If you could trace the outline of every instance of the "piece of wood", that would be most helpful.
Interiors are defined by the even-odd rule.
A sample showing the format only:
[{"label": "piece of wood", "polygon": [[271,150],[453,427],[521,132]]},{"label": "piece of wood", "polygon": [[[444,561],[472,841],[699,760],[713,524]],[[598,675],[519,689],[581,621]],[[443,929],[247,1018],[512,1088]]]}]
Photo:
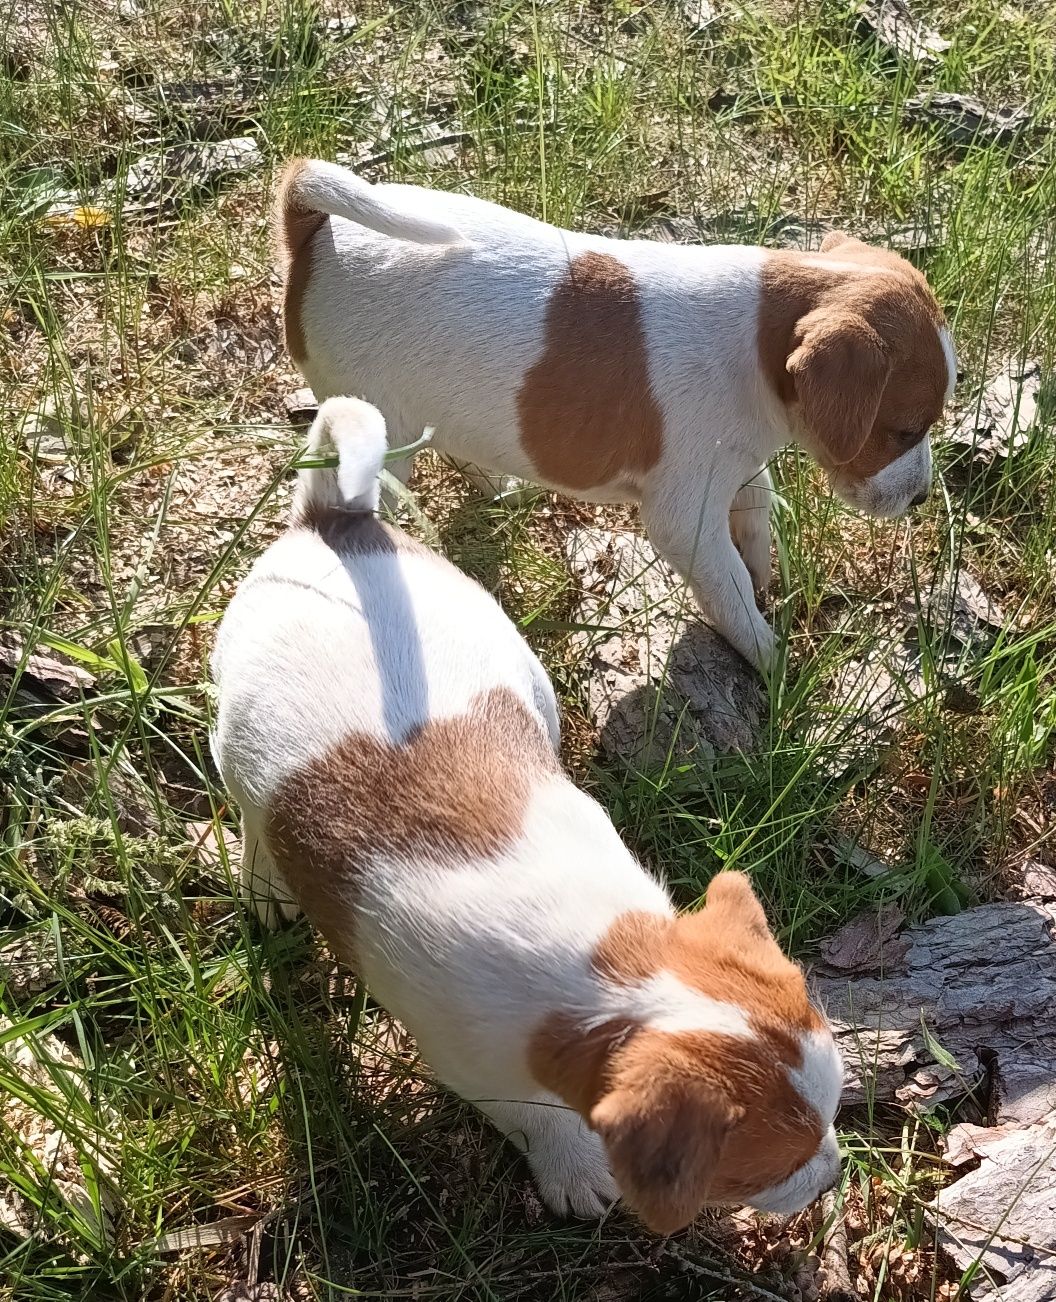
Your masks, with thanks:
[{"label": "piece of wood", "polygon": [[1039,418],[1039,401],[1042,397],[1043,375],[1039,362],[1016,363],[1010,360],[963,404],[963,412],[946,441],[960,459],[976,467],[1000,467],[1026,445]]},{"label": "piece of wood", "polygon": [[1040,1124],[1013,1131],[986,1131],[973,1126],[967,1142],[979,1166],[939,1193],[927,1212],[941,1246],[962,1273],[980,1263],[968,1287],[974,1302],[996,1299],[1006,1302],[1051,1302],[1056,1296],[1056,1113],[1052,1113]]},{"label": "piece of wood", "polygon": [[903,920],[903,913],[896,904],[888,904],[877,910],[864,911],[853,918],[824,943],[822,950],[822,958],[828,968],[849,972],[870,970],[882,965],[885,959],[889,965],[908,949],[908,940],[895,938]]},{"label": "piece of wood", "polygon": [[1056,1107],[1056,903],[1033,899],[986,904],[951,917],[936,917],[879,945],[870,970],[853,976],[820,964],[812,971],[812,984],[833,1021],[847,1067],[845,1102],[855,1104],[871,1099],[923,1108],[976,1091],[985,1096],[989,1123],[1036,1124]]},{"label": "piece of wood", "polygon": [[765,714],[765,695],[760,678],[720,635],[703,623],[691,594],[645,540],[629,532],[580,528],[568,539],[567,558],[584,594],[574,621],[590,628],[575,634],[574,643],[583,656],[590,712],[600,731],[600,749],[613,762],[640,767],[663,764],[668,756],[705,758],[717,751],[754,749]]},{"label": "piece of wood", "polygon": [[887,51],[921,67],[929,67],[937,64],[940,56],[950,48],[951,42],[942,38],[937,32],[914,19],[903,0],[865,0],[859,15],[859,29],[865,35],[872,38]]},{"label": "piece of wood", "polygon": [[27,653],[21,640],[15,634],[5,634],[0,643],[0,693],[6,695],[12,681],[17,679],[16,698],[20,704],[42,708],[52,708],[58,704],[70,704],[78,702],[95,684],[94,676],[81,667],[59,659],[43,649]]},{"label": "piece of wood", "polygon": [[933,92],[905,100],[902,115],[909,124],[930,123],[940,127],[950,143],[957,146],[978,145],[1010,145],[1032,125],[1032,115],[1027,109],[1015,106],[1006,106],[990,109],[973,97],[945,92]]},{"label": "piece of wood", "polygon": [[846,1222],[842,1206],[838,1205],[835,1193],[831,1190],[821,1197],[822,1216],[829,1226],[823,1237],[821,1248],[821,1263],[824,1273],[822,1296],[828,1302],[858,1302],[858,1297],[850,1276]]}]

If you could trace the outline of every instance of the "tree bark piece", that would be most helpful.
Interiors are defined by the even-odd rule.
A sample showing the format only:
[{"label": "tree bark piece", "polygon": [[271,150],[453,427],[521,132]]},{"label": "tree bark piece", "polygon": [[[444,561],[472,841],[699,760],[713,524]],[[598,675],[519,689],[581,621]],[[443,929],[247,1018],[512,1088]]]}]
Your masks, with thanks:
[{"label": "tree bark piece", "polygon": [[980,1166],[940,1192],[929,1208],[929,1218],[935,1226],[939,1243],[962,1273],[979,1261],[979,1268],[968,1287],[975,1302],[1001,1298],[1002,1302],[1051,1302],[1056,1295],[1056,1112],[1041,1123],[1012,1133],[957,1127],[973,1132],[969,1145]]},{"label": "tree bark piece", "polygon": [[812,977],[818,996],[832,1018],[847,1066],[846,1103],[857,1104],[871,1097],[923,1108],[963,1095],[973,1088],[988,1094],[989,1123],[1036,1124],[1056,1108],[1056,903],[1031,900],[990,903],[952,917],[936,917],[878,946],[871,969],[852,976],[819,964]]},{"label": "tree bark piece", "polygon": [[1032,430],[1043,414],[1043,391],[1045,379],[1040,363],[1033,361],[1020,363],[1010,360],[963,405],[963,412],[947,441],[961,459],[980,467],[1000,467],[1029,443]]},{"label": "tree bark piece", "polygon": [[671,754],[679,759],[708,757],[718,751],[754,748],[764,714],[765,696],[760,678],[720,635],[703,623],[691,594],[645,540],[629,532],[582,528],[572,535],[567,546],[568,561],[585,594],[575,618],[579,624],[597,625],[595,630],[575,635],[585,660],[589,710],[600,731],[600,748],[608,759],[635,767],[658,766]]},{"label": "tree bark piece", "polygon": [[940,37],[938,33],[915,20],[903,0],[866,0],[859,14],[859,29],[887,50],[910,62],[922,67],[931,67],[939,62],[939,56],[950,48],[951,42]]},{"label": "tree bark piece", "polygon": [[1012,106],[989,109],[974,97],[944,92],[933,92],[906,100],[903,109],[904,119],[911,124],[930,122],[942,129],[950,143],[955,146],[982,145],[1010,145],[1032,125],[1032,116],[1026,108]]}]

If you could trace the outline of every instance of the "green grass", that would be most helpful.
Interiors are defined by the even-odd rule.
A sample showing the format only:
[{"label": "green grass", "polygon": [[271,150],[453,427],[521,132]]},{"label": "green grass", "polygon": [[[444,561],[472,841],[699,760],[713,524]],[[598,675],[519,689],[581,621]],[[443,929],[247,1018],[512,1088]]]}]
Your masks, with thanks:
[{"label": "green grass", "polygon": [[[519,1299],[724,1298],[763,1261],[778,1296],[818,1243],[820,1220],[804,1216],[782,1238],[710,1218],[666,1251],[617,1214],[600,1226],[554,1224],[538,1207],[521,1163],[473,1114],[436,1088],[404,1038],[303,929],[262,937],[234,905],[224,832],[236,827],[207,755],[207,658],[213,626],[240,574],[281,525],[296,442],[280,399],[299,382],[281,350],[265,214],[274,171],[292,152],[388,158],[373,174],[467,190],[577,228],[648,232],[662,218],[695,219],[706,236],[744,242],[776,239],[784,221],[840,226],[882,243],[907,233],[950,315],[966,375],[960,402],[1007,359],[1037,359],[1051,375],[1055,349],[1056,21],[1044,8],[961,0],[920,9],[954,45],[932,71],[897,64],[857,36],[846,4],[718,6],[718,20],[694,36],[666,3],[354,6],[359,23],[337,36],[323,26],[338,11],[308,3],[141,4],[125,18],[112,7],[30,5],[28,28],[0,18],[0,42],[15,51],[0,78],[0,275],[5,346],[0,357],[0,572],[2,629],[73,657],[95,680],[83,697],[32,713],[0,677],[0,1028],[0,1209],[17,1190],[25,1224],[0,1231],[0,1298],[216,1298],[235,1280],[279,1282],[291,1296]],[[487,507],[424,456],[419,499],[451,557],[492,586],[547,661],[565,701],[570,764],[608,806],[629,843],[691,905],[722,864],[750,869],[784,942],[799,956],[856,911],[896,896],[914,921],[940,908],[939,855],[976,901],[1001,896],[1024,857],[1050,854],[1056,650],[1052,401],[1022,450],[988,473],[938,444],[939,491],[915,520],[880,526],[843,511],[798,454],[780,455],[782,581],[774,615],[788,642],[788,668],[754,752],[630,773],[599,764],[586,715],[583,650],[569,631],[578,595],[561,550],[568,528],[596,514],[548,497],[531,507]],[[931,1298],[950,1273],[931,1253],[920,1211],[938,1179],[932,1130],[880,1109],[844,1120],[853,1263],[870,1298]],[[834,707],[834,685],[856,660],[896,643],[892,610],[958,566],[974,573],[1006,611],[1005,626],[953,663],[943,659],[942,620],[920,626],[922,686],[902,693],[884,744]],[[108,201],[109,224],[94,229],[44,220],[55,191],[123,194],[132,163],[163,145],[246,134],[259,143],[263,166],[145,218]],[[1032,107],[1036,128],[1009,145],[950,147],[937,128],[906,123],[904,102],[935,89]],[[873,881],[846,864],[854,842],[883,853],[897,870]],[[170,87],[193,80],[226,84],[207,107],[182,104]],[[415,150],[423,122],[463,141],[445,152]],[[885,1274],[893,1247],[911,1253],[913,1268]],[[165,1236],[204,1226],[204,1247]]]}]

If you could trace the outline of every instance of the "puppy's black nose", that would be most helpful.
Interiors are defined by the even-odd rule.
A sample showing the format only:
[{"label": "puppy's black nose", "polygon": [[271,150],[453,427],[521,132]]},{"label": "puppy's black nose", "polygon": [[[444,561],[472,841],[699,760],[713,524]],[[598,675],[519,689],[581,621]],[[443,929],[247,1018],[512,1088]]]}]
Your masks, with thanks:
[{"label": "puppy's black nose", "polygon": [[913,507],[918,507],[924,504],[927,500],[929,495],[927,491],[922,491],[912,498],[909,505]]}]

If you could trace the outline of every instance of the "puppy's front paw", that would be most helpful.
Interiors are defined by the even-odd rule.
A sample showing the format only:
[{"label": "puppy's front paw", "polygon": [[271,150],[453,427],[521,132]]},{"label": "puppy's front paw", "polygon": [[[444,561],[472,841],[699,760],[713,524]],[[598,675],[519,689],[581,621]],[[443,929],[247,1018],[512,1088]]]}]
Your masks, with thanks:
[{"label": "puppy's front paw", "polygon": [[561,1216],[571,1216],[599,1220],[621,1195],[610,1171],[602,1142],[577,1115],[576,1120],[580,1129],[537,1142],[529,1148],[527,1159],[541,1198],[550,1209]]}]

